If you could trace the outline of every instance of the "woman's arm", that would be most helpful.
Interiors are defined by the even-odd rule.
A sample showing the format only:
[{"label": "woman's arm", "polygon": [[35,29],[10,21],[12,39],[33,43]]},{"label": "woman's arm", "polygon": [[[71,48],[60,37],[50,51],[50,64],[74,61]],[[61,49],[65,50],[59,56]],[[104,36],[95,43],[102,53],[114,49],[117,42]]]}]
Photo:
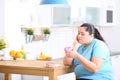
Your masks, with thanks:
[{"label": "woman's arm", "polygon": [[73,61],[73,58],[72,58],[65,56],[63,60],[63,64],[67,66],[71,66]]},{"label": "woman's arm", "polygon": [[[70,54],[66,52],[68,51],[65,51],[66,54],[63,60],[64,65],[72,65],[73,59],[73,58],[67,56],[67,54]],[[72,49],[71,47],[72,51],[77,51],[78,47],[82,44],[80,44],[75,40],[73,44],[73,45]]]},{"label": "woman's arm", "polygon": [[79,43],[75,40],[73,44],[73,51],[77,51],[78,47],[82,44]]},{"label": "woman's arm", "polygon": [[[97,58],[92,58],[92,60],[90,61],[85,58],[81,55],[79,54],[75,51],[68,51],[66,54],[67,57],[72,58],[77,58],[82,65],[89,71],[95,73],[97,73],[100,69],[104,62],[104,59],[103,58],[99,58],[95,57]],[[69,61],[69,60],[68,59],[68,61]]]},{"label": "woman's arm", "polygon": [[100,69],[104,62],[104,59],[102,58],[92,58],[92,60],[90,61],[86,59],[81,55],[77,54],[77,57],[76,57],[87,70],[94,73],[97,73]]}]

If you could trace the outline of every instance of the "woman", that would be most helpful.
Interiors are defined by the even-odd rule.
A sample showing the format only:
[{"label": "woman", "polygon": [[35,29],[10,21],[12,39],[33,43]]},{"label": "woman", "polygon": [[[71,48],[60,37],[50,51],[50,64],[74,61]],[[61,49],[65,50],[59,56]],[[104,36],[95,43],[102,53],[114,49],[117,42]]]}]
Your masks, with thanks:
[{"label": "woman", "polygon": [[102,37],[98,30],[94,27],[94,25],[86,23],[83,24],[79,27],[77,37],[76,36],[77,41],[82,45],[76,50],[78,51],[72,50],[74,49],[69,50],[65,50],[65,54],[66,53],[63,61],[64,65],[73,65],[75,66],[74,70],[77,80],[115,80],[113,79],[113,75],[112,66],[110,60],[110,53],[108,48],[106,44],[104,39]]}]

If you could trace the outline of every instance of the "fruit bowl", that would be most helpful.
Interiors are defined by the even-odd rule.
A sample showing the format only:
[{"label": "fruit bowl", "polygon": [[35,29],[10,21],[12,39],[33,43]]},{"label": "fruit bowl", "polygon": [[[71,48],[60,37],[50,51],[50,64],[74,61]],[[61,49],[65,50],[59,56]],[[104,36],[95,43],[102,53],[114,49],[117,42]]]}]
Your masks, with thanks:
[{"label": "fruit bowl", "polygon": [[25,54],[24,51],[19,51],[11,50],[9,53],[9,55],[14,59],[12,60],[22,59]]}]

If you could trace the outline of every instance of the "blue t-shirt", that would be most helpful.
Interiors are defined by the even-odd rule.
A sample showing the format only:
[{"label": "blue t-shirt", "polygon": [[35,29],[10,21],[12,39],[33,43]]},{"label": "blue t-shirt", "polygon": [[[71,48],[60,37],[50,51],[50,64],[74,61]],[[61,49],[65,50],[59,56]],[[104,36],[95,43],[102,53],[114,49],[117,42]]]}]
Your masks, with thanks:
[{"label": "blue t-shirt", "polygon": [[90,60],[94,57],[103,58],[104,60],[104,62],[100,70],[98,71],[100,72],[94,73],[93,73],[84,68],[84,66],[75,58],[73,62],[73,63],[75,67],[74,71],[76,75],[76,77],[80,78],[84,78],[96,80],[114,80],[113,78],[113,74],[112,67],[110,59],[110,53],[108,48],[106,44],[103,42],[97,39],[94,39],[90,45],[86,47],[84,46],[86,45],[82,45],[78,48],[77,52],[83,56],[87,59]]}]

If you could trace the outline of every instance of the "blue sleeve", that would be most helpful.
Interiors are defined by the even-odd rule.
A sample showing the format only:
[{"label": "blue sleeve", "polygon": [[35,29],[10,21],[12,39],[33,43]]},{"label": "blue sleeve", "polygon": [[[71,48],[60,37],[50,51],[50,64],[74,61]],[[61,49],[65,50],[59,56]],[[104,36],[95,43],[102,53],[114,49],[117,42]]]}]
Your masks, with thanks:
[{"label": "blue sleeve", "polygon": [[103,58],[106,59],[107,56],[109,52],[109,50],[106,44],[102,42],[97,43],[94,47],[93,52],[92,58],[93,57]]}]

